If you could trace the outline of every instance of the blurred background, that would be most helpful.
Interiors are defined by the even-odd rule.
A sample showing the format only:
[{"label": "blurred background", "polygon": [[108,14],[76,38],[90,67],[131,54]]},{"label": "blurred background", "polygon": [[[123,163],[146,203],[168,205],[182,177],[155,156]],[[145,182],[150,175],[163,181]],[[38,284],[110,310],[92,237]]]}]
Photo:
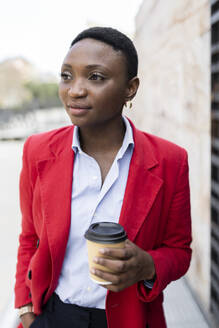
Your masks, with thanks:
[{"label": "blurred background", "polygon": [[131,108],[124,112],[134,121],[138,128],[165,138],[185,147],[189,154],[191,195],[193,227],[193,256],[191,266],[185,279],[170,285],[165,294],[165,309],[169,327],[219,327],[219,106],[219,0],[207,0],[113,0],[109,1],[93,0],[64,0],[57,2],[46,0],[34,2],[29,0],[9,0],[1,4],[0,19],[0,180],[0,249],[1,271],[0,288],[1,292],[0,305],[0,319],[1,327],[12,328],[15,324],[9,323],[8,314],[12,319],[14,280],[18,239],[20,231],[20,219],[18,186],[23,144],[28,135],[70,124],[58,98],[58,87],[60,66],[72,40],[82,29],[93,26],[110,26],[121,30],[133,40],[139,55],[139,76],[141,81],[140,88]]}]

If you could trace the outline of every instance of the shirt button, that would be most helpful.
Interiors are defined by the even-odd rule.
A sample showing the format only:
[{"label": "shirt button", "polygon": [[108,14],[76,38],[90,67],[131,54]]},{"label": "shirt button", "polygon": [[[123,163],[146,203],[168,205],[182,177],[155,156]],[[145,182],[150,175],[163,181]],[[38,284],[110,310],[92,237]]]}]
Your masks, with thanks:
[{"label": "shirt button", "polygon": [[33,279],[32,278],[32,272],[33,271],[29,270],[28,275],[29,280]]}]

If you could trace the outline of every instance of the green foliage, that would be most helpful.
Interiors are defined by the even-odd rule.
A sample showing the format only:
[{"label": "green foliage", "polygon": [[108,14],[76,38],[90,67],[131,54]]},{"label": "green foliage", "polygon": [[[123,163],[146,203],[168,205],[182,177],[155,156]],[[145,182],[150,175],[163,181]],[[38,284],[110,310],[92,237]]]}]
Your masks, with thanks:
[{"label": "green foliage", "polygon": [[29,82],[25,84],[25,86],[32,96],[31,107],[40,108],[47,108],[55,106],[61,106],[61,103],[58,96],[58,84],[49,82],[39,83],[41,82]]}]

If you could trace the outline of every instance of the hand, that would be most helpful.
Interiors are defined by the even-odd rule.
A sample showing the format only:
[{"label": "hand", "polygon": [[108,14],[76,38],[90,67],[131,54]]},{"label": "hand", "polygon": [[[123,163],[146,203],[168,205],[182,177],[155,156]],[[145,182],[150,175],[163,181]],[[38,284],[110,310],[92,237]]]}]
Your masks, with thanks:
[{"label": "hand", "polygon": [[107,281],[113,282],[112,284],[102,286],[114,292],[118,292],[142,280],[151,280],[155,275],[155,268],[153,260],[150,254],[140,248],[133,243],[129,240],[126,240],[124,248],[108,248],[100,249],[100,254],[111,258],[98,257],[94,257],[93,261],[113,271],[114,272],[105,272],[101,270],[95,268],[91,268],[91,273]]},{"label": "hand", "polygon": [[20,317],[23,327],[24,328],[29,328],[33,321],[35,320],[36,316],[35,317],[34,313],[30,313],[32,312],[24,314]]}]

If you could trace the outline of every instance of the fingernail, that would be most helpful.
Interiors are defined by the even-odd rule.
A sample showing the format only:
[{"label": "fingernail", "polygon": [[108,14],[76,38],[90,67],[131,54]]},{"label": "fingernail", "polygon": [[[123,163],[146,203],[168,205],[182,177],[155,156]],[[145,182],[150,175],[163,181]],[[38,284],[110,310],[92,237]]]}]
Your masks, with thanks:
[{"label": "fingernail", "polygon": [[98,263],[98,259],[99,258],[95,257],[93,258],[93,262]]},{"label": "fingernail", "polygon": [[92,274],[95,274],[95,269],[94,268],[90,268],[92,269],[90,270]]},{"label": "fingernail", "polygon": [[105,249],[101,249],[103,248],[99,249],[99,251],[102,255],[103,254],[105,253]]}]

